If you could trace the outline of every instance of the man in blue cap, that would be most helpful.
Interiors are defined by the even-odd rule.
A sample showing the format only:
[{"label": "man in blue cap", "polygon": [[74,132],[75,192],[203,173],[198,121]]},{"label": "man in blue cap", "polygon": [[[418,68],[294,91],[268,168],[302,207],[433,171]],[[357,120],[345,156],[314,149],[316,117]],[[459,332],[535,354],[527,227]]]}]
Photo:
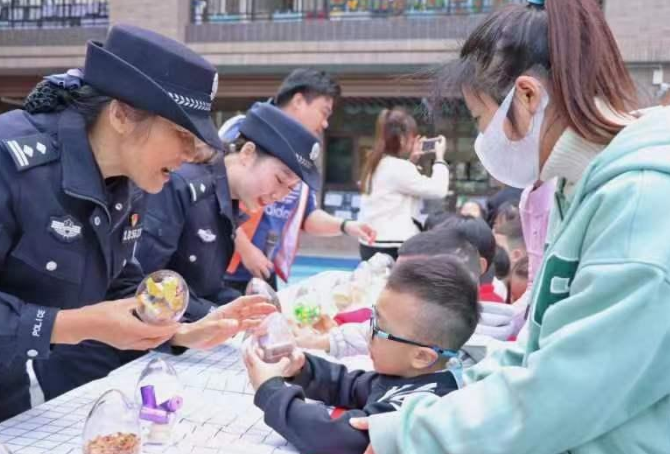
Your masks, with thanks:
[{"label": "man in blue cap", "polygon": [[[249,220],[239,229],[236,244],[236,255],[231,263],[226,278],[228,285],[243,291],[251,277],[265,278],[276,288],[276,274],[287,280],[296,252],[300,230],[319,236],[334,236],[345,234],[358,237],[366,241],[373,239],[376,233],[366,224],[336,217],[318,208],[316,201],[316,189],[307,185],[299,185],[284,199],[265,207],[264,212]],[[323,71],[301,68],[293,71],[283,82],[273,100],[282,111],[299,122],[319,137],[323,136],[335,102],[340,95],[341,89],[335,80]],[[234,141],[244,116],[238,116],[228,121],[219,131],[223,141]],[[310,150],[312,157],[318,159],[318,152]]]}]

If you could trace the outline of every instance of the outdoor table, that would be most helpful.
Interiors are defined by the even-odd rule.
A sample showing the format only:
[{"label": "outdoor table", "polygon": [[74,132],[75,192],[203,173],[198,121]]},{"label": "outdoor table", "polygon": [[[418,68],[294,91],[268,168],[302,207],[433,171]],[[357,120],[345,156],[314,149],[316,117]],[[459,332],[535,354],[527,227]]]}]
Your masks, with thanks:
[{"label": "outdoor table", "polygon": [[273,454],[297,452],[287,441],[263,423],[263,412],[253,405],[254,390],[249,383],[247,373],[240,355],[239,336],[235,340],[209,351],[188,351],[180,356],[172,356],[155,352],[150,353],[114,371],[107,377],[87,384],[4,422],[0,423],[0,443],[4,443],[14,454],[78,454],[82,452],[82,432],[87,415],[94,403],[103,392],[116,388],[124,392],[129,398],[133,398],[140,373],[151,359],[158,357],[168,359],[177,372],[184,387],[184,405],[179,415],[180,421],[176,429],[175,443],[161,452],[173,454]]}]

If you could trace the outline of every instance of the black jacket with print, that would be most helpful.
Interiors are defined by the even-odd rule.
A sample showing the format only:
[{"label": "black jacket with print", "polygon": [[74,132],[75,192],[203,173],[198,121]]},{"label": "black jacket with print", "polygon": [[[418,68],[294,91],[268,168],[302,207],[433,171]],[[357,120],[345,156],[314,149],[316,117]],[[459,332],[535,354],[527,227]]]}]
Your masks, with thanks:
[{"label": "black jacket with print", "polygon": [[[306,362],[302,371],[291,380],[286,382],[280,378],[274,378],[264,383],[257,391],[254,403],[265,412],[265,422],[297,448],[302,454],[362,454],[370,443],[367,432],[357,430],[350,426],[349,420],[354,417],[363,417],[398,410],[406,397],[419,394],[432,394],[443,396],[459,388],[452,372],[442,371],[410,378],[382,375],[375,372],[354,371],[349,373],[345,367],[311,355],[306,354]],[[306,398],[320,401],[329,406],[341,407],[347,410],[338,418],[332,419],[328,408],[324,404],[304,402]]]}]

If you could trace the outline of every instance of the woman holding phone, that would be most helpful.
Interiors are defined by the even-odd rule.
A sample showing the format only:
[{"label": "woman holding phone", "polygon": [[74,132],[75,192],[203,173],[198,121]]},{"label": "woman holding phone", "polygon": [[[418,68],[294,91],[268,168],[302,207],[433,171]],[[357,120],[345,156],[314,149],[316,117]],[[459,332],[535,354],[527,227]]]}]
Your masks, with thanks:
[{"label": "woman holding phone", "polygon": [[[368,158],[363,170],[361,180],[362,197],[361,202],[360,221],[366,223],[377,231],[376,241],[371,245],[360,243],[361,259],[366,260],[376,253],[381,252],[396,258],[398,249],[404,241],[420,231],[414,217],[419,214],[422,199],[438,199],[447,196],[449,180],[449,169],[444,158],[446,150],[446,139],[441,136],[436,139],[424,140],[418,136],[416,121],[402,109],[395,108],[391,110],[385,109],[378,116],[374,147]],[[432,167],[432,176],[428,177],[421,174],[418,169],[408,158],[421,154],[424,142],[427,146],[433,145],[436,157]]]}]

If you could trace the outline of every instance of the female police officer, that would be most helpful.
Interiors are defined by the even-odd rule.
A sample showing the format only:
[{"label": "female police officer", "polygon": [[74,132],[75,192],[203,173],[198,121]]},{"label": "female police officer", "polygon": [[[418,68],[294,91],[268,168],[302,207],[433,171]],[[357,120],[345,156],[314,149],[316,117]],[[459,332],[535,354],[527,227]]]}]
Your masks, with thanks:
[{"label": "female police officer", "polygon": [[181,44],[145,30],[127,26],[117,26],[112,29],[105,44],[89,42],[83,74],[78,71],[44,81],[26,103],[27,111],[13,111],[0,116],[0,421],[29,407],[29,381],[24,367],[27,358],[46,363],[53,344],[75,344],[84,340],[95,340],[122,349],[147,350],[171,340],[172,345],[191,345],[216,328],[211,319],[193,325],[147,326],[133,317],[134,299],[98,302],[130,295],[143,275],[131,258],[143,221],[143,191],[158,192],[169,178],[169,172],[197,156],[196,140],[216,149],[222,147],[208,113],[217,83],[216,71],[210,64]]},{"label": "female police officer", "polygon": [[319,140],[303,126],[270,103],[258,103],[250,109],[241,124],[238,138],[229,147],[223,162],[213,162],[209,173],[204,166],[185,165],[175,173],[164,191],[149,198],[144,237],[138,246],[137,257],[147,272],[166,267],[177,271],[185,276],[195,293],[204,298],[199,306],[193,303],[190,316],[197,319],[207,314],[212,307],[227,303],[235,291],[224,286],[223,277],[234,250],[235,221],[233,215],[233,203],[242,202],[248,211],[255,212],[269,204],[282,199],[302,180],[316,190],[321,182],[314,160],[318,156]]}]

